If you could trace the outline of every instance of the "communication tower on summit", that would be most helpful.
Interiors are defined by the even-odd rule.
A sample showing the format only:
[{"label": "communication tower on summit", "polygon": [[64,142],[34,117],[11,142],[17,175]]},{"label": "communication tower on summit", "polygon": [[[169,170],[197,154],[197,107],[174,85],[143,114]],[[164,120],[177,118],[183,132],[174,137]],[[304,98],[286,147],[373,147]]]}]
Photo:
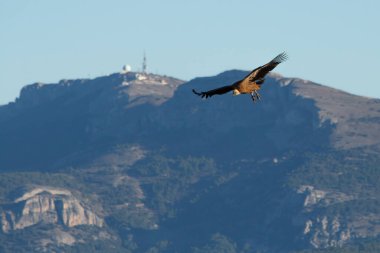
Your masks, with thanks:
[{"label": "communication tower on summit", "polygon": [[145,73],[146,73],[147,67],[146,59],[146,55],[144,51],[143,61],[142,66],[142,72]]}]

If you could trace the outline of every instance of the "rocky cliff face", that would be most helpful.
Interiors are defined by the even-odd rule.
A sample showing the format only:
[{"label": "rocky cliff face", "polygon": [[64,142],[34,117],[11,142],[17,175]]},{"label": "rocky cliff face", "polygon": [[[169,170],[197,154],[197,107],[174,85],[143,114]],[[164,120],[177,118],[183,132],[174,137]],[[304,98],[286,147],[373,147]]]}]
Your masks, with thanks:
[{"label": "rocky cliff face", "polygon": [[303,237],[315,248],[322,248],[342,246],[351,239],[350,224],[347,220],[342,221],[339,216],[321,216],[321,214],[315,211],[316,208],[321,206],[326,207],[333,204],[354,199],[354,196],[349,196],[343,193],[326,191],[316,189],[312,186],[308,185],[302,185],[296,192],[304,196],[303,208],[299,216],[294,219],[300,219],[304,228],[303,231]]},{"label": "rocky cliff face", "polygon": [[380,235],[380,217],[378,213],[367,214],[365,215],[359,214],[351,216],[343,216],[338,213],[326,213],[326,208],[345,202],[355,201],[359,197],[354,194],[350,195],[341,192],[329,190],[321,190],[309,185],[303,185],[297,189],[297,194],[303,195],[303,207],[298,214],[294,216],[293,221],[295,224],[299,223],[303,228],[303,234],[301,237],[309,243],[315,248],[341,247],[354,239],[367,238],[375,237]]},{"label": "rocky cliff face", "polygon": [[321,123],[328,121],[332,123],[335,127],[334,131],[331,136],[331,143],[337,148],[347,149],[375,145],[379,145],[380,141],[380,100],[366,97],[354,96],[348,93],[328,87],[319,85],[306,80],[298,79],[281,78],[279,81],[284,84],[289,85],[293,88],[295,94],[307,98],[313,99],[319,111],[318,113]]},{"label": "rocky cliff face", "polygon": [[97,215],[90,209],[86,207],[75,197],[67,190],[58,189],[47,187],[37,187],[30,191],[24,193],[21,197],[17,198],[14,202],[3,207],[4,210],[1,214],[1,227],[3,232],[7,233],[12,230],[23,229],[38,224],[60,224],[67,227],[72,227],[80,225],[92,225],[100,227],[104,226],[104,220]]}]

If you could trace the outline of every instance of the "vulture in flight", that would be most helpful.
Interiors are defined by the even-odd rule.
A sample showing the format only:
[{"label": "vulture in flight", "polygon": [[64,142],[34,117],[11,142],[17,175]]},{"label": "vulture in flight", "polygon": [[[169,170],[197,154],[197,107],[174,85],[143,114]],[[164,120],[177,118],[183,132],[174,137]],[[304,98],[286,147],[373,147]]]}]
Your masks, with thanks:
[{"label": "vulture in flight", "polygon": [[224,86],[219,88],[203,92],[197,92],[194,88],[192,91],[197,95],[203,97],[201,98],[206,98],[210,97],[214,95],[220,95],[228,92],[233,90],[233,95],[246,94],[250,94],[253,101],[255,102],[256,99],[260,99],[260,96],[258,92],[265,80],[265,76],[279,64],[284,61],[288,58],[285,51],[277,56],[272,60],[268,63],[253,70],[245,77],[243,79],[236,82],[231,85]]}]

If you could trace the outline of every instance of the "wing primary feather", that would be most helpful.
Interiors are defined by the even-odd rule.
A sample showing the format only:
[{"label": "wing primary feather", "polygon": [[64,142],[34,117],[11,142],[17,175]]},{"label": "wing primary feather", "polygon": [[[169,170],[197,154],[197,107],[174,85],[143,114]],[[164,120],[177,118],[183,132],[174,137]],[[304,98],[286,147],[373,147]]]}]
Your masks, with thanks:
[{"label": "wing primary feather", "polygon": [[197,95],[200,96],[203,94],[198,92],[194,89],[192,89],[192,92]]},{"label": "wing primary feather", "polygon": [[212,96],[206,93],[208,92],[198,92],[194,89],[192,89],[192,92],[197,95],[201,97],[202,98],[206,97],[205,98],[211,97]]},{"label": "wing primary feather", "polygon": [[225,86],[215,89],[204,92],[198,92],[194,89],[192,89],[193,93],[197,95],[203,97],[201,98],[206,98],[210,97],[214,95],[220,95],[230,91],[234,89],[235,88],[231,85],[227,85],[229,86]]},{"label": "wing primary feather", "polygon": [[275,58],[271,61],[278,64],[283,62],[287,60],[288,58],[288,54],[287,56],[286,52],[284,52],[280,54],[275,57]]}]

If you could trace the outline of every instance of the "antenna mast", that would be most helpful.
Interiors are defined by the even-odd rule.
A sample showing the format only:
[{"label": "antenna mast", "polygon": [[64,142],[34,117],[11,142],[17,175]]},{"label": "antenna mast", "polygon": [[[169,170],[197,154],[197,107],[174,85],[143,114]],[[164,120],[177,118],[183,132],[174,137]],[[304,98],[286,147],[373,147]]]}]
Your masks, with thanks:
[{"label": "antenna mast", "polygon": [[146,55],[144,50],[143,62],[142,65],[142,72],[145,73],[146,73],[147,66],[146,59]]}]

